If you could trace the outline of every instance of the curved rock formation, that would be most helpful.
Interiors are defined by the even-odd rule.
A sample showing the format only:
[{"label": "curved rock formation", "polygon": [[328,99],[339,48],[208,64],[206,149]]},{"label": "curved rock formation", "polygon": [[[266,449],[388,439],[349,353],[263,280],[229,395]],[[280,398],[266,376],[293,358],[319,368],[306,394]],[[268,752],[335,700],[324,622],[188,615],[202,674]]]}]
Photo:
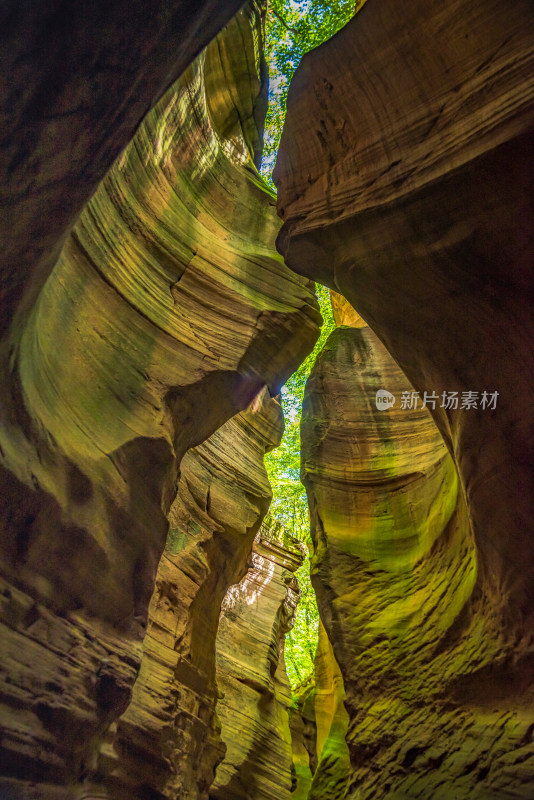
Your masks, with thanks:
[{"label": "curved rock formation", "polygon": [[[532,623],[534,560],[529,531],[534,513],[534,481],[527,455],[533,450],[532,381],[534,330],[528,298],[532,296],[531,177],[533,167],[534,11],[530,0],[478,2],[418,0],[405,9],[388,0],[372,1],[332,40],[304,58],[293,82],[288,103],[288,114],[275,175],[279,190],[279,210],[285,222],[279,242],[290,266],[339,290],[372,327],[419,393],[435,391],[440,400],[432,413],[458,467],[477,543],[480,590],[507,631],[512,623],[518,635]],[[477,392],[478,408],[461,408],[462,392]],[[458,392],[459,408],[440,407],[443,393]],[[498,392],[496,409],[481,406],[483,392]]]},{"label": "curved rock formation", "polygon": [[[315,551],[311,565],[320,608],[343,676],[350,721],[347,739],[351,758],[351,776],[347,798],[369,798],[388,794],[400,798],[474,798],[529,797],[534,776],[527,765],[534,752],[530,737],[528,650],[520,647],[513,662],[509,642],[478,589],[479,566],[465,503],[451,458],[427,409],[403,407],[403,397],[410,397],[413,389],[370,328],[339,327],[332,334],[313,369],[306,390],[302,422],[303,476],[309,496]],[[376,393],[385,388],[397,399],[387,410],[376,406]]]},{"label": "curved rock formation", "polygon": [[[92,797],[102,791],[111,769],[113,791],[141,797],[176,796],[175,759],[191,757],[213,746],[195,784],[182,797],[205,796],[219,752],[212,729],[214,697],[214,642],[219,600],[242,573],[251,541],[266,507],[268,492],[260,465],[267,435],[245,415],[231,434],[221,433],[230,460],[253,448],[257,471],[243,477],[240,462],[233,477],[217,479],[206,496],[205,463],[222,444],[216,436],[202,453],[190,456],[179,474],[181,458],[249,404],[266,383],[273,394],[313,345],[320,315],[308,281],[291,274],[272,246],[279,226],[272,199],[255,170],[265,90],[261,54],[261,8],[252,2],[162,98],[104,180],[65,241],[57,265],[29,309],[67,225],[98,178],[103,164],[72,121],[83,160],[62,149],[63,167],[71,158],[73,171],[95,162],[82,191],[69,193],[70,177],[56,183],[66,213],[55,218],[37,247],[20,241],[32,214],[11,229],[19,238],[21,282],[30,259],[35,273],[2,351],[10,361],[0,388],[2,407],[1,480],[2,654],[2,791],[18,798]],[[188,504],[197,504],[205,529],[188,554],[162,561],[145,659],[156,651],[164,665],[152,688],[145,670],[130,706],[157,568],[171,521],[187,537],[199,534],[176,524]],[[141,750],[153,756],[154,736],[164,735],[196,695],[207,706],[196,714],[202,723],[198,746],[169,739],[152,778],[117,767],[117,749],[125,765],[139,756],[139,723],[149,726]],[[173,701],[162,710],[138,710],[143,692],[158,702],[158,680],[169,681],[169,653],[178,641]],[[214,604],[204,622],[189,619],[186,634],[166,631],[165,606],[170,594],[178,605],[175,613]],[[44,147],[35,166],[40,180],[52,182],[55,168]],[[198,566],[189,583],[169,588],[169,571],[191,570],[189,558]],[[158,94],[171,77],[165,58],[154,74]],[[5,298],[11,303],[20,286],[7,275]],[[171,22],[169,5],[145,32]],[[34,213],[47,196],[35,190],[28,201]],[[229,521],[239,496],[241,521]],[[260,474],[259,495],[246,484]],[[196,648],[206,624],[206,652]],[[253,437],[249,446],[239,439],[244,429]],[[139,103],[147,103],[145,89],[139,84]],[[229,529],[237,536],[227,553]],[[178,682],[186,686],[180,706]],[[227,554],[229,568],[217,573]],[[118,135],[107,152],[116,154]],[[180,485],[186,494],[173,502]]]},{"label": "curved rock formation", "polygon": [[[191,800],[288,797],[292,777],[286,712],[289,697],[278,660],[294,559],[271,544],[260,544],[262,563],[277,575],[248,620],[227,605],[222,618],[218,667],[215,641],[224,592],[241,579],[270,494],[261,460],[280,435],[279,409],[273,395],[314,344],[319,318],[308,277],[321,279],[353,301],[357,314],[336,298],[337,319],[351,324],[333,333],[309,381],[303,422],[304,466],[315,540],[314,581],[334,658],[323,636],[316,707],[319,760],[309,797],[344,796],[346,783],[340,667],[346,692],[351,769],[347,798],[530,800],[534,783],[533,578],[532,381],[532,216],[534,11],[530,0],[417,0],[402,7],[390,0],[373,0],[331,43],[306,57],[293,85],[278,171],[283,229],[278,241],[298,275],[286,267],[272,245],[279,230],[273,199],[257,173],[266,89],[261,43],[264,6],[251,0],[205,50],[201,51],[242,4],[119,1],[71,4],[39,0],[22,9],[7,1],[0,13],[5,77],[0,175],[2,266],[0,289],[0,649],[0,794],[10,800]],[[234,632],[250,650],[247,671],[232,648]],[[431,411],[415,406],[413,391],[436,394]],[[227,689],[220,705],[222,740],[216,715],[219,684]],[[257,702],[254,724],[246,715]]]},{"label": "curved rock formation", "polygon": [[4,334],[25,291],[27,295],[22,314],[27,312],[55,262],[65,235],[120,152],[128,144],[145,114],[243,4],[242,0],[231,0],[222,6],[212,0],[155,0],[149,6],[142,0],[94,0],[68,5],[57,0],[36,0],[24,8],[11,1],[4,3],[1,12],[3,84],[0,89],[2,143],[0,149],[0,227],[2,278],[0,296],[0,334]]},{"label": "curved rock formation", "polygon": [[[169,513],[170,526],[165,550],[156,575],[156,587],[151,601],[148,628],[143,644],[143,656],[131,703],[118,722],[118,730],[103,748],[96,771],[109,776],[99,791],[108,791],[113,800],[135,796],[141,786],[150,786],[152,797],[206,798],[217,765],[225,753],[215,712],[221,684],[215,670],[220,648],[216,641],[221,605],[227,589],[245,571],[254,538],[271,501],[271,491],[263,463],[264,452],[278,445],[283,431],[282,409],[265,389],[248,409],[230,420],[201,445],[188,451],[182,460],[177,495]],[[262,652],[266,656],[270,642],[261,640]],[[269,608],[262,595],[263,610],[269,618]]]},{"label": "curved rock formation", "polygon": [[209,797],[216,800],[291,800],[291,766],[292,760],[288,708],[291,703],[291,695],[283,658],[284,636],[292,625],[299,594],[294,572],[303,563],[303,556],[298,548],[292,549],[268,538],[260,532],[254,545],[251,564],[247,573],[239,584],[230,588],[224,600],[217,637],[217,683],[222,696],[216,710],[222,725],[221,737],[226,745],[226,756],[219,766]]},{"label": "curved rock formation", "polygon": [[[420,395],[435,393],[436,405],[430,411],[453,458],[459,479],[458,500],[454,500],[455,471],[438,452],[438,442],[428,423],[402,415],[398,404],[387,413],[374,406],[374,390],[400,391],[383,347],[362,329],[336,331],[310,384],[304,458],[316,525],[318,584],[321,608],[345,682],[351,718],[349,740],[353,770],[352,796],[363,798],[388,793],[397,798],[530,798],[533,784],[531,731],[533,696],[534,553],[530,533],[534,513],[532,379],[534,329],[529,301],[532,295],[531,178],[534,152],[533,67],[534,8],[527,0],[479,2],[414,2],[403,8],[388,0],[370,0],[359,15],[330,42],[305,57],[293,81],[276,175],[283,226],[278,243],[292,267],[341,291],[369,324]],[[420,481],[420,498],[407,504],[403,486],[414,489]],[[379,387],[370,366],[381,352],[381,381]],[[382,470],[399,485],[376,484]],[[330,404],[324,392],[327,382],[333,395]]]}]

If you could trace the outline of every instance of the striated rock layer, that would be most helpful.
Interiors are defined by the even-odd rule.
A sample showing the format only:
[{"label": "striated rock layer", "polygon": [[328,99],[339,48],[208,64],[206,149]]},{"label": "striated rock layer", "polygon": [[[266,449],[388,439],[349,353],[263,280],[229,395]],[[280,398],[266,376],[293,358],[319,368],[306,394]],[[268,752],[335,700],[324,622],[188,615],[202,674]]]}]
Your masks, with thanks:
[{"label": "striated rock layer", "polygon": [[[315,552],[311,565],[321,613],[343,676],[350,722],[347,735],[352,769],[346,798],[368,798],[389,795],[396,798],[473,798],[530,797],[534,776],[529,766],[534,750],[530,735],[532,720],[529,672],[520,640],[514,662],[507,633],[501,629],[478,588],[480,568],[464,499],[453,463],[427,409],[404,409],[402,401],[413,389],[370,328],[341,327],[334,330],[313,369],[306,390],[302,420],[303,476],[309,496]],[[387,411],[377,409],[376,391],[385,388],[397,399]]]},{"label": "striated rock layer", "polygon": [[[291,274],[272,246],[278,229],[272,197],[264,188],[255,169],[265,91],[261,54],[261,8],[253,3],[244,9],[162,98],[105,178],[64,243],[57,264],[30,310],[29,298],[36,296],[40,278],[29,284],[23,306],[2,351],[9,360],[0,386],[2,418],[0,487],[2,531],[0,557],[2,590],[0,719],[2,727],[0,791],[15,798],[116,797],[204,797],[221,751],[213,721],[215,637],[220,599],[245,569],[246,555],[269,499],[261,459],[273,440],[273,406],[269,396],[188,458],[179,472],[182,457],[250,403],[266,383],[272,395],[314,344],[319,316],[307,281]],[[132,699],[156,573],[171,522],[171,532],[152,601],[142,674]],[[58,253],[44,236],[34,253],[36,274]],[[57,189],[72,219],[79,211],[79,197],[58,181]],[[51,161],[43,150],[42,169]],[[223,471],[216,479],[214,461]]]},{"label": "striated rock layer", "polygon": [[[418,391],[436,392],[439,401],[432,413],[456,463],[476,539],[479,564],[479,589],[503,624],[524,631],[533,609],[534,552],[528,534],[534,513],[533,473],[527,454],[533,450],[532,364],[534,336],[531,310],[533,249],[531,233],[534,108],[532,101],[534,86],[534,10],[529,0],[478,2],[418,0],[405,9],[388,0],[372,0],[332,41],[305,57],[295,77],[289,99],[287,121],[276,170],[280,211],[285,223],[278,241],[289,263],[302,274],[310,275],[341,291],[377,334]],[[441,408],[442,392],[478,392],[478,408]],[[498,392],[496,409],[480,407],[482,392]]]},{"label": "striated rock layer", "polygon": [[[351,718],[349,740],[354,773],[351,797],[493,798],[532,797],[532,775],[534,559],[531,537],[534,502],[532,459],[534,436],[531,365],[533,358],[531,192],[534,145],[534,8],[528,0],[479,2],[419,0],[402,7],[388,0],[372,0],[332,41],[305,57],[293,81],[276,175],[283,226],[278,243],[292,267],[339,290],[370,325],[418,393],[435,393],[438,402],[430,410],[455,464],[459,497],[454,500],[455,471],[438,452],[438,442],[428,423],[398,409],[377,413],[374,391],[401,389],[380,345],[361,329],[336,331],[311,383],[304,431],[305,467],[316,526],[318,587],[322,613],[344,678]],[[483,392],[497,392],[495,408],[483,402]],[[374,378],[371,367],[380,352],[380,369]],[[463,402],[474,392],[475,408]],[[460,402],[446,402],[455,391]],[[330,383],[331,401],[323,393]]]},{"label": "striated rock layer", "polygon": [[64,237],[114,161],[132,137],[145,114],[243,4],[242,0],[231,0],[222,5],[212,0],[154,0],[149,6],[142,0],[93,0],[69,5],[56,0],[36,0],[24,7],[8,0],[1,10],[2,76],[0,86],[1,141],[0,154],[0,238],[1,242],[0,332],[3,336],[24,294],[22,317],[26,314],[55,262]]},{"label": "striated rock layer", "polygon": [[[248,409],[227,422],[203,444],[187,452],[181,463],[177,495],[169,513],[170,526],[166,546],[156,575],[156,587],[150,604],[148,629],[143,644],[143,658],[130,705],[119,721],[117,731],[102,748],[98,769],[109,776],[105,784],[114,800],[131,797],[141,785],[150,785],[153,797],[205,798],[214,777],[215,767],[224,755],[225,745],[221,742],[215,710],[221,686],[215,669],[220,648],[216,642],[221,604],[228,587],[246,568],[254,537],[269,506],[271,491],[263,464],[264,453],[279,444],[283,428],[281,408],[265,389]],[[266,658],[270,643],[262,640],[258,651]]]},{"label": "striated rock layer", "polygon": [[262,529],[255,542],[248,572],[239,584],[230,588],[224,600],[217,637],[217,683],[222,696],[216,710],[222,726],[221,737],[226,745],[225,758],[219,766],[209,796],[214,800],[290,800],[292,756],[288,709],[291,703],[291,693],[285,670],[283,655],[284,636],[292,625],[299,594],[294,572],[302,564],[303,556],[298,547],[288,549],[288,542],[283,545],[268,538],[269,532]]}]

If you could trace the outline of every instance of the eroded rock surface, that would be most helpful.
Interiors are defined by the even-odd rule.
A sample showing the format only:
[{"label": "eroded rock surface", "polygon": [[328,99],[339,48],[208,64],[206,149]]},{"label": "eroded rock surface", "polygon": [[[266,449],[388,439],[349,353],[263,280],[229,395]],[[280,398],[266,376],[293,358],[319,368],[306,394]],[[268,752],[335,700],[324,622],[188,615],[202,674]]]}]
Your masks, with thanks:
[{"label": "eroded rock surface", "polygon": [[[151,601],[148,628],[143,645],[143,658],[130,705],[119,721],[117,733],[101,752],[100,767],[110,776],[106,782],[112,798],[131,797],[137,788],[148,781],[154,795],[172,798],[205,798],[214,777],[215,767],[224,755],[225,747],[219,736],[215,708],[220,690],[216,682],[216,641],[221,603],[228,587],[243,574],[249,558],[253,540],[270,503],[271,492],[263,464],[264,453],[278,444],[283,430],[282,412],[278,403],[265,389],[249,408],[230,420],[201,445],[188,451],[182,461],[178,492],[169,514],[170,527],[165,550],[156,575],[156,588]],[[262,640],[256,655],[266,657],[270,642]]]},{"label": "eroded rock surface", "polygon": [[1,11],[2,63],[2,83],[0,89],[2,144],[0,151],[0,226],[2,277],[0,296],[0,332],[4,334],[24,294],[22,316],[28,311],[54,263],[65,235],[114,161],[132,137],[145,114],[243,4],[242,0],[231,0],[222,5],[212,0],[156,0],[149,6],[141,0],[79,2],[68,6],[58,0],[36,0],[26,7],[7,1]]},{"label": "eroded rock surface", "polygon": [[[529,732],[532,716],[525,644],[514,669],[509,633],[501,629],[476,584],[479,573],[477,553],[454,465],[427,409],[402,408],[402,395],[413,389],[370,328],[339,327],[333,332],[315,365],[307,385],[302,423],[303,473],[310,502],[315,551],[312,570],[320,608],[344,681],[349,722],[347,739],[352,764],[347,798],[369,798],[388,793],[397,798],[470,798],[529,797],[533,778],[527,766],[533,754]],[[379,410],[375,404],[376,391],[385,387],[398,399],[390,410]]]},{"label": "eroded rock surface", "polygon": [[289,711],[290,726],[292,749],[293,771],[292,800],[307,800],[317,762],[317,749],[316,745],[317,735],[314,704],[315,692],[315,682],[313,674],[305,685],[300,687],[293,694],[293,704]]},{"label": "eroded rock surface", "polygon": [[230,588],[224,600],[217,638],[217,683],[222,695],[216,710],[222,725],[221,736],[226,745],[226,754],[218,769],[209,797],[215,800],[290,800],[292,756],[288,709],[291,703],[291,693],[285,670],[283,655],[284,636],[292,625],[299,594],[294,572],[302,564],[303,556],[298,547],[290,548],[268,538],[260,533],[254,545],[251,564],[245,576],[239,584]]},{"label": "eroded rock surface", "polygon": [[534,509],[533,473],[524,456],[533,449],[532,399],[533,321],[528,297],[532,297],[531,183],[534,128],[533,9],[529,0],[465,3],[436,1],[411,3],[408,14],[391,2],[370,2],[332,41],[305,57],[292,85],[286,126],[276,170],[280,212],[285,221],[279,245],[293,268],[329,284],[345,296],[379,336],[418,392],[457,392],[498,393],[497,409],[446,409],[437,405],[433,415],[455,459],[468,501],[479,552],[481,590],[491,598],[507,594],[500,613],[531,616],[534,560],[529,536]]},{"label": "eroded rock surface", "polygon": [[[530,2],[416,2],[402,8],[393,2],[370,0],[352,22],[330,42],[305,57],[293,83],[276,174],[283,228],[278,242],[292,267],[339,290],[366,320],[422,397],[425,391],[438,397],[432,414],[457,469],[458,497],[454,499],[455,470],[438,452],[438,441],[426,422],[400,414],[398,402],[382,419],[374,404],[374,390],[402,388],[389,365],[379,359],[381,381],[353,377],[387,352],[362,329],[336,331],[311,384],[305,444],[307,480],[315,510],[318,582],[324,618],[344,677],[351,717],[349,741],[354,772],[352,793],[362,799],[387,792],[397,798],[530,797],[532,793],[530,726],[533,721],[532,641],[534,560],[531,534],[534,509],[534,477],[527,454],[533,450],[532,371],[534,334],[531,309],[533,248],[530,230],[534,142],[533,81],[534,10]],[[495,408],[483,403],[483,392],[497,392]],[[359,419],[368,431],[347,433]],[[476,408],[462,402],[474,391]],[[458,406],[443,399],[456,391]],[[324,393],[327,383],[333,399],[330,405]],[[386,484],[395,474],[396,488]]]},{"label": "eroded rock surface", "polygon": [[[30,310],[29,301],[40,287],[41,253],[58,257],[46,236],[33,253],[37,275],[2,351],[9,363],[0,386],[2,409],[1,475],[2,653],[2,791],[18,798],[94,797],[104,793],[111,770],[113,791],[135,796],[203,796],[220,753],[213,727],[214,639],[220,599],[245,568],[245,551],[266,508],[268,492],[260,468],[266,433],[245,415],[231,434],[227,430],[179,468],[182,457],[250,403],[267,383],[272,394],[313,345],[319,317],[308,283],[288,270],[272,246],[279,225],[270,192],[266,192],[255,170],[265,90],[261,54],[261,7],[251,3],[161,99],[104,180],[65,241],[58,262]],[[257,463],[245,480],[240,462],[235,475],[214,480],[210,495],[207,464],[223,446],[230,460],[253,449]],[[171,521],[171,539],[159,572],[145,657],[161,669],[152,686],[144,673],[131,703],[156,573]],[[152,773],[142,773],[141,761],[154,755],[157,736],[168,737]],[[80,197],[68,193],[69,180],[61,199],[71,218],[79,212]],[[172,693],[164,709],[141,708],[143,691],[156,706],[169,686]],[[176,777],[176,758],[185,774],[199,774],[185,790]],[[168,729],[187,718],[182,742]],[[190,577],[172,588],[168,571]],[[175,613],[185,629],[167,630]],[[204,765],[194,764],[205,746],[209,754]],[[59,242],[52,204],[50,229]],[[202,530],[186,527],[187,512]],[[228,521],[240,503],[240,523]],[[250,446],[239,437],[249,427]],[[172,538],[175,530],[185,537],[178,545]],[[147,723],[146,737],[137,728]]]}]

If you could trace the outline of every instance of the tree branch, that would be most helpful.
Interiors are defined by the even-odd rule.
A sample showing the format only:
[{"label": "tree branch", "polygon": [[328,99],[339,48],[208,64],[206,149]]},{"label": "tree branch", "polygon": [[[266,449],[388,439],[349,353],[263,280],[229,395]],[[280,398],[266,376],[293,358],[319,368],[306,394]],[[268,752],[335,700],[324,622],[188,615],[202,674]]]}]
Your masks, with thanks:
[{"label": "tree branch", "polygon": [[291,32],[296,36],[300,36],[299,32],[293,27],[289,25],[279,13],[275,9],[271,4],[270,9],[277,18],[286,29]]}]

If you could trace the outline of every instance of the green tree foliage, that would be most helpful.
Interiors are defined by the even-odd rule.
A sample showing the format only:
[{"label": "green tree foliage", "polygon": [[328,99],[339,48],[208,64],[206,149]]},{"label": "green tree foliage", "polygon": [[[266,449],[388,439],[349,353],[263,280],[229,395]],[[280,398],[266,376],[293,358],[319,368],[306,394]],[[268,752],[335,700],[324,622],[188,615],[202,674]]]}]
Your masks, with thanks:
[{"label": "green tree foliage", "polygon": [[[273,187],[271,175],[279,145],[286,112],[287,93],[291,79],[304,54],[327,40],[346,24],[365,0],[268,0],[265,39],[265,48],[270,78],[269,105],[265,128],[263,161],[261,172],[266,181]],[[282,402],[285,418],[285,431],[281,446],[266,457],[266,466],[273,489],[273,500],[270,511],[271,518],[280,522],[288,533],[306,544],[310,544],[309,515],[305,492],[300,480],[300,420],[305,383],[315,360],[334,326],[328,289],[315,285],[324,321],[320,337],[313,351],[282,388]],[[294,629],[287,635],[285,651],[288,675],[293,689],[305,682],[312,672],[317,643],[319,619],[315,595],[309,578],[310,565],[308,557],[297,572],[301,593]]]},{"label": "green tree foliage", "polygon": [[332,3],[325,0],[269,0],[268,4],[265,41],[265,47],[269,68],[269,106],[265,126],[264,151],[261,172],[272,186],[272,173],[280,141],[286,110],[287,95],[290,81],[303,55],[333,36],[354,15],[356,8],[364,4],[359,0],[338,0]]},{"label": "green tree foliage", "polygon": [[[280,521],[286,531],[309,547],[310,541],[309,515],[305,491],[300,481],[300,420],[305,384],[317,356],[335,325],[332,313],[328,289],[316,284],[316,290],[323,318],[321,333],[313,351],[290,378],[282,389],[282,403],[285,419],[284,435],[280,446],[265,457],[266,467],[273,490],[273,499],[270,511],[271,518]],[[296,573],[301,593],[294,626],[286,638],[285,654],[287,670],[291,685],[295,688],[307,680],[313,669],[313,662],[317,645],[319,618],[315,594],[311,584],[309,556]]]},{"label": "green tree foliage", "polygon": [[320,335],[313,350],[282,388],[281,398],[285,421],[284,435],[280,446],[266,456],[265,461],[270,481],[273,488],[273,499],[269,513],[274,518],[280,520],[285,529],[299,540],[305,542],[309,541],[309,520],[305,491],[300,481],[300,419],[305,386],[312,367],[318,355],[335,326],[330,302],[329,289],[316,283],[316,293],[319,301],[323,322]]}]

